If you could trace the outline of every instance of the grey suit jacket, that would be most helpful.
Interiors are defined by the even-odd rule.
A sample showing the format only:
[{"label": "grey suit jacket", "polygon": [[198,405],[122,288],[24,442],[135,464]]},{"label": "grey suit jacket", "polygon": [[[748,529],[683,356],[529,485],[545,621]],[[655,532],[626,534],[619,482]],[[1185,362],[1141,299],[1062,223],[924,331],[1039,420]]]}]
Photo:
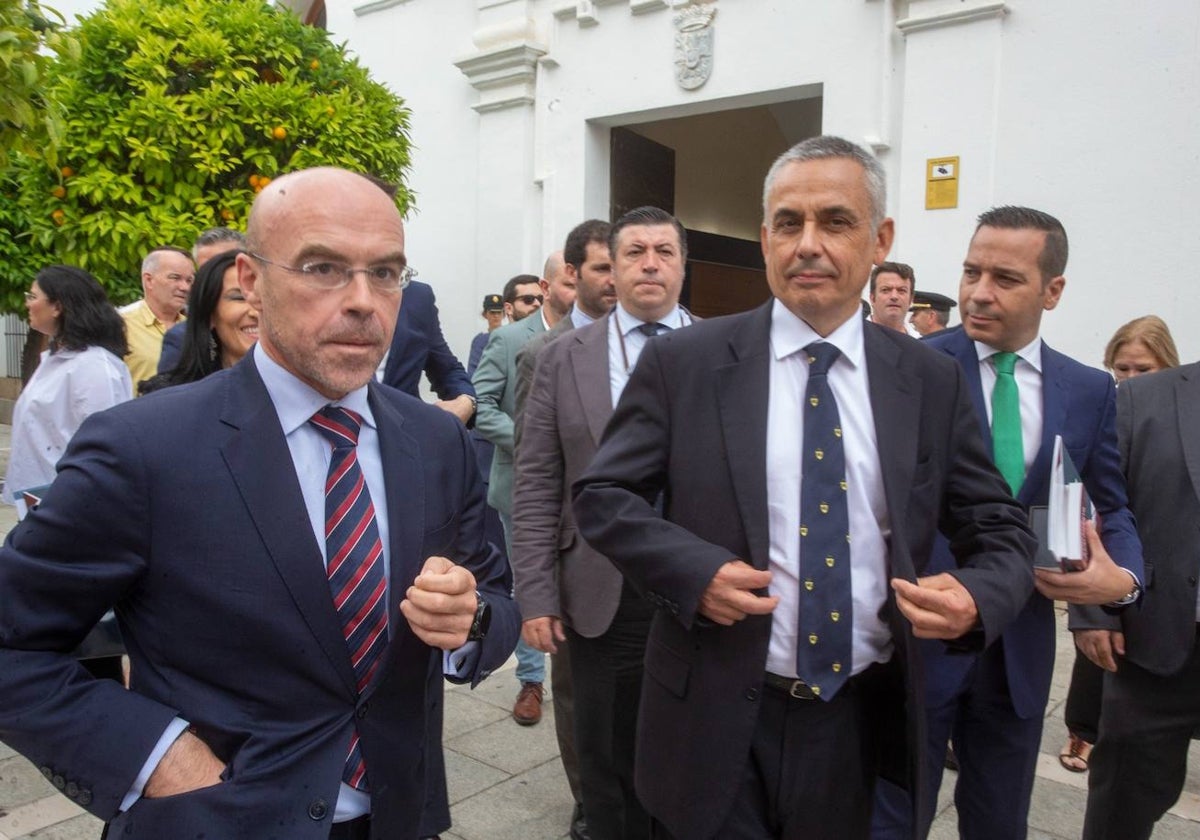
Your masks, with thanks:
[{"label": "grey suit jacket", "polygon": [[1200,362],[1126,381],[1117,390],[1117,424],[1122,467],[1126,477],[1130,507],[1136,519],[1143,546],[1145,565],[1143,604],[1120,613],[1126,637],[1126,659],[1160,676],[1175,673],[1183,666],[1194,646],[1196,630],[1197,581],[1200,577],[1200,451]]},{"label": "grey suit jacket", "polygon": [[516,472],[513,499],[513,566],[516,597],[524,619],[556,615],[584,637],[596,637],[607,631],[618,604],[622,582],[621,573],[603,556],[592,549],[578,536],[570,503],[570,487],[591,461],[612,411],[608,357],[608,315],[582,328],[572,330],[547,345],[538,356],[536,370],[522,417],[522,441]]},{"label": "grey suit jacket", "polygon": [[517,351],[533,336],[546,330],[540,313],[536,312],[522,320],[499,328],[492,332],[472,378],[477,400],[475,429],[496,447],[489,476],[488,503],[503,515],[510,515],[512,510],[512,490],[514,435],[514,418],[516,414]]},{"label": "grey suit jacket", "polygon": [[522,434],[522,421],[524,410],[532,384],[540,351],[548,344],[575,327],[569,312],[548,331],[538,333],[522,346],[517,354],[516,410],[514,434],[514,460],[519,457]]}]

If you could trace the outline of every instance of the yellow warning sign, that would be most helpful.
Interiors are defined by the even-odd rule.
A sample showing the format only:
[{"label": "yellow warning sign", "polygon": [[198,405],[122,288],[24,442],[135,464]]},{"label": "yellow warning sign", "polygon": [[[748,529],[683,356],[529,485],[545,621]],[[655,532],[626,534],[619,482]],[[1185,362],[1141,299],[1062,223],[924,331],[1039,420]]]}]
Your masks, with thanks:
[{"label": "yellow warning sign", "polygon": [[959,166],[959,156],[927,159],[926,196],[926,209],[949,209],[956,208],[958,204]]}]

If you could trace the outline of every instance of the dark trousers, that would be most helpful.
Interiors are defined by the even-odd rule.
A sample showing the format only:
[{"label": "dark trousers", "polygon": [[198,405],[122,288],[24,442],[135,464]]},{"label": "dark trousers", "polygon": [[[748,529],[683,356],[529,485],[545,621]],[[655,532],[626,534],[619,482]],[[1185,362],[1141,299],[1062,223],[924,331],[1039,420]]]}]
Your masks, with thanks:
[{"label": "dark trousers", "polygon": [[552,701],[555,719],[556,737],[560,752],[560,757],[575,804],[582,804],[582,792],[579,771],[579,759],[575,741],[574,685],[568,644],[560,641],[558,653],[550,655]]},{"label": "dark trousers", "polygon": [[1089,791],[1083,835],[1085,840],[1139,840],[1150,837],[1155,823],[1179,798],[1187,773],[1187,755],[1193,731],[1200,723],[1200,645],[1194,645],[1182,671],[1167,677],[1155,675],[1127,661],[1119,662],[1117,673],[1106,673],[1099,738],[1090,760]]},{"label": "dark trousers", "polygon": [[608,631],[596,638],[586,638],[567,628],[568,646],[574,692],[575,731],[584,808],[592,840],[642,840],[649,837],[649,818],[634,792],[634,760],[637,718],[642,684],[644,652],[653,610],[627,583],[623,586],[620,604]]},{"label": "dark trousers", "polygon": [[1064,718],[1068,731],[1085,741],[1094,744],[1097,739],[1103,692],[1103,680],[1104,670],[1091,661],[1080,651],[1076,649],[1070,684],[1064,710]]},{"label": "dark trousers", "polygon": [[[869,837],[874,783],[880,767],[885,726],[891,725],[897,705],[903,703],[903,688],[898,665],[875,665],[850,680],[832,701],[794,699],[778,688],[764,687],[761,706],[736,800],[725,822],[713,837],[717,840],[864,840]],[[654,840],[672,840],[672,836],[656,822]]]},{"label": "dark trousers", "polygon": [[[965,675],[962,690],[943,701],[926,705],[927,739],[922,757],[928,782],[926,806],[931,815],[936,809],[936,797],[942,781],[947,744],[952,737],[960,769],[954,793],[961,840],[1025,840],[1043,719],[1039,714],[1027,720],[1016,715],[1009,694],[1001,640],[980,654]],[[877,792],[875,814],[871,834],[872,840],[906,840],[913,836],[911,803],[905,790],[882,782]]]}]

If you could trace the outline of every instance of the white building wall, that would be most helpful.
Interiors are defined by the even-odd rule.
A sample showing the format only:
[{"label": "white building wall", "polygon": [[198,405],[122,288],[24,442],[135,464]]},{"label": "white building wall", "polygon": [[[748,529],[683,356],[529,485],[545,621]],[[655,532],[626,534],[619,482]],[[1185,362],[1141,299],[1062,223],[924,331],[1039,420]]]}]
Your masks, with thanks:
[{"label": "white building wall", "polygon": [[[608,127],[821,95],[823,130],[872,146],[887,168],[898,235],[894,256],[916,266],[919,286],[952,294],[977,212],[997,203],[1027,203],[1058,215],[1067,227],[1072,250],[1065,301],[1044,323],[1047,341],[1082,360],[1098,365],[1104,342],[1120,323],[1153,311],[1170,322],[1184,359],[1200,358],[1200,337],[1184,319],[1185,273],[1200,261],[1192,197],[1200,191],[1200,50],[1200,5],[1193,0],[1157,0],[1137,5],[1111,0],[715,0],[713,75],[702,88],[685,92],[675,81],[671,0],[395,0],[372,4],[329,1],[328,28],[413,107],[413,179],[420,210],[408,225],[411,260],[438,289],[444,325],[453,347],[462,353],[478,328],[478,299],[517,272],[539,273],[542,259],[581,218],[608,214]],[[925,160],[950,154],[962,158],[958,210],[924,209]]]}]

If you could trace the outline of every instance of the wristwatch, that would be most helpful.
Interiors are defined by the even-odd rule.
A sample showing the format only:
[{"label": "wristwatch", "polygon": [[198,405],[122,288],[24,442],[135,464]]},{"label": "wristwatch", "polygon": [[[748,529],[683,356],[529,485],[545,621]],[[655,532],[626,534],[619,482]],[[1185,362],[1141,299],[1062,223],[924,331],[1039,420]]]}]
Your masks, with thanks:
[{"label": "wristwatch", "polygon": [[1133,581],[1133,585],[1129,593],[1117,600],[1110,602],[1108,606],[1117,607],[1126,606],[1132,604],[1137,601],[1142,592],[1142,586],[1136,577],[1126,569],[1121,569],[1129,574]]},{"label": "wristwatch", "polygon": [[491,617],[490,604],[478,590],[476,591],[477,605],[474,620],[468,634],[468,641],[480,641],[484,639],[490,627]]}]

